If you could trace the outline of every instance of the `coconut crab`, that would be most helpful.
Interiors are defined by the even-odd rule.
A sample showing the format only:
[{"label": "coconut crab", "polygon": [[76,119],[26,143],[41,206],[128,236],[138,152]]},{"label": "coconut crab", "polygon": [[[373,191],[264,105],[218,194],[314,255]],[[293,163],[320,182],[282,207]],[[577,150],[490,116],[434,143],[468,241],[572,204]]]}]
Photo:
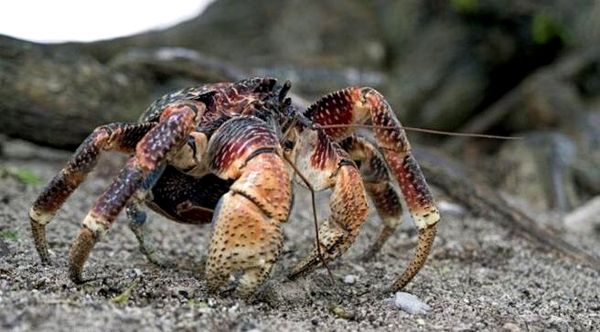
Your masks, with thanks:
[{"label": "coconut crab", "polygon": [[[93,168],[100,153],[104,151],[118,151],[131,155],[125,166],[95,203],[85,218],[69,253],[69,276],[75,283],[81,283],[83,267],[93,247],[107,232],[119,213],[125,208],[141,249],[151,261],[156,262],[153,251],[144,240],[145,213],[142,208],[144,204],[168,218],[180,222],[194,224],[214,223],[206,264],[205,277],[210,291],[219,291],[231,283],[230,277],[237,273],[237,291],[243,296],[251,296],[267,278],[282,249],[281,224],[287,221],[292,204],[292,179],[317,191],[331,189],[329,218],[319,227],[316,248],[297,264],[290,275],[292,279],[302,276],[343,254],[352,244],[368,214],[367,192],[371,197],[384,225],[372,252],[376,252],[397,227],[401,216],[400,197],[392,183],[396,180],[419,231],[416,254],[404,272],[393,284],[393,289],[401,289],[414,277],[426,260],[435,236],[439,214],[424,178],[413,156],[405,133],[389,105],[381,94],[372,88],[348,88],[326,95],[302,112],[286,96],[291,86],[289,82],[280,85],[274,78],[251,78],[232,83],[208,84],[171,93],[155,101],[142,115],[137,123],[113,123],[96,128],[78,148],[68,163],[50,182],[34,203],[29,213],[34,242],[43,263],[51,261],[44,229],[72,192],[78,187]],[[375,144],[355,133],[355,125],[370,120],[374,125]]]}]

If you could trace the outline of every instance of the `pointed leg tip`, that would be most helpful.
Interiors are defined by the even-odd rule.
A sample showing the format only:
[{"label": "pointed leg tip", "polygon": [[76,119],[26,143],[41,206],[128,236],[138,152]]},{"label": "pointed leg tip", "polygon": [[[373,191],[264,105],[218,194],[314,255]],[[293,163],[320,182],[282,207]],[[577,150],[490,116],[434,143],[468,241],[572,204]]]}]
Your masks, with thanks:
[{"label": "pointed leg tip", "polygon": [[40,253],[40,261],[43,266],[52,266],[53,264],[53,262],[50,256],[49,252],[46,251],[44,254]]},{"label": "pointed leg tip", "polygon": [[69,278],[74,284],[79,285],[84,284],[85,282],[81,275],[77,273],[73,272],[70,272],[69,277]]},{"label": "pointed leg tip", "polygon": [[156,250],[155,247],[146,243],[140,243],[140,251],[146,258],[149,263],[159,268],[172,268],[178,265],[174,263],[167,258]]},{"label": "pointed leg tip", "polygon": [[298,263],[294,268],[290,274],[288,274],[288,280],[296,280],[303,277],[307,275],[316,269],[319,265],[320,261],[318,257],[313,257],[317,253],[313,253],[303,260]]},{"label": "pointed leg tip", "polygon": [[300,278],[301,274],[300,272],[294,271],[287,275],[287,279],[291,281],[294,281]]},{"label": "pointed leg tip", "polygon": [[392,284],[392,285],[389,290],[394,293],[400,291],[402,291],[410,281],[411,280],[399,280]]},{"label": "pointed leg tip", "polygon": [[29,218],[30,222],[32,234],[33,239],[35,248],[43,265],[50,265],[51,261],[51,256],[48,247],[45,230],[45,225],[38,222],[31,217]]},{"label": "pointed leg tip", "polygon": [[79,284],[85,283],[82,277],[82,272],[84,264],[97,240],[93,232],[88,228],[84,226],[81,229],[70,251],[69,258],[69,277],[74,283]]},{"label": "pointed leg tip", "polygon": [[373,260],[378,254],[382,248],[376,243],[372,245],[358,258],[363,262],[369,262]]}]

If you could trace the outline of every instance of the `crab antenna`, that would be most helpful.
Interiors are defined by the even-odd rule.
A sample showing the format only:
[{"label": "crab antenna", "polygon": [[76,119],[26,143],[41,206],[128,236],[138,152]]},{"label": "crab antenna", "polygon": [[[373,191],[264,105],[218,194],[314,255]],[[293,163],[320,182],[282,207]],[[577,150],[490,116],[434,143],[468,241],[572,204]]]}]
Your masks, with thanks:
[{"label": "crab antenna", "polygon": [[311,195],[311,199],[313,216],[316,236],[315,235],[316,248],[318,256],[323,265],[327,271],[332,285],[335,286],[335,279],[327,263],[323,257],[319,238],[319,234],[318,219],[316,211],[316,206],[315,193],[314,189],[306,177],[299,171],[294,163],[284,154],[283,155],[284,159],[286,160],[305,184],[310,191]]},{"label": "crab antenna", "polygon": [[[291,166],[294,171],[300,178],[304,183],[309,190],[311,194],[311,200],[313,216],[314,223],[315,229],[315,238],[317,253],[321,262],[326,269],[330,278],[331,284],[335,286],[335,279],[327,263],[323,257],[320,244],[319,236],[318,219],[316,211],[316,207],[315,192],[313,187],[305,176],[300,172],[296,166],[284,153],[283,156],[284,160]],[[291,121],[290,125],[284,134],[281,140],[282,142],[287,139],[288,136],[297,122],[299,121],[299,117],[294,117]]]},{"label": "crab antenna", "polygon": [[[451,132],[439,130],[405,126],[398,126],[407,131],[411,131],[428,133],[432,134],[452,136],[466,137],[485,138],[493,139],[510,140],[518,140],[524,138],[520,136],[509,136],[491,135],[485,134],[467,133]],[[323,129],[334,128],[341,128],[352,127],[363,128],[386,129],[393,129],[398,127],[392,126],[381,126],[365,124],[329,124],[325,125],[317,125],[318,127]]]},{"label": "crab antenna", "polygon": [[[284,142],[288,137],[296,123],[298,122],[298,118],[296,116],[289,121],[290,123],[286,130],[283,134],[282,138],[280,140],[280,144]],[[284,127],[281,128],[285,128],[285,125]]]}]

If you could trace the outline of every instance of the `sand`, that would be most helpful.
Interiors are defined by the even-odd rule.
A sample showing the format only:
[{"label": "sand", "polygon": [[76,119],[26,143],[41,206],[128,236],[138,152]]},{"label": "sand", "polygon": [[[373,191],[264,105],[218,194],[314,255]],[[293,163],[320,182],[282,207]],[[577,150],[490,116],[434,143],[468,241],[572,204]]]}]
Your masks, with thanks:
[{"label": "sand", "polygon": [[[96,246],[85,268],[85,276],[97,279],[82,285],[75,285],[67,277],[67,253],[83,217],[118,169],[120,158],[104,158],[97,169],[70,199],[48,227],[49,242],[54,255],[52,266],[42,266],[32,244],[27,213],[33,200],[43,187],[68,159],[69,153],[42,148],[18,141],[7,141],[0,162],[2,168],[33,171],[41,182],[26,184],[14,176],[5,174],[0,179],[0,329],[15,331],[58,331],[71,330],[104,331],[138,330],[291,331],[505,330],[510,331],[530,330],[591,331],[600,327],[600,272],[584,262],[577,262],[545,250],[488,220],[479,219],[466,215],[444,213],[432,255],[424,268],[405,289],[432,308],[426,314],[410,314],[390,305],[394,294],[387,289],[407,264],[416,240],[410,221],[389,241],[376,258],[364,263],[359,256],[374,239],[381,224],[373,213],[356,243],[346,255],[331,266],[337,282],[332,286],[326,272],[322,269],[301,280],[290,282],[285,277],[296,262],[311,249],[314,235],[307,193],[299,187],[293,215],[285,226],[285,249],[262,293],[253,301],[247,302],[228,296],[208,295],[202,273],[201,260],[206,251],[211,225],[200,227],[173,223],[155,214],[151,214],[151,233],[161,251],[175,266],[170,268],[159,268],[149,263],[139,251],[133,233],[127,228],[124,216],[120,216],[107,238]],[[582,235],[567,234],[569,240],[578,242],[589,250],[600,253],[599,233],[590,232]],[[327,192],[319,195],[319,215],[326,216]]]}]

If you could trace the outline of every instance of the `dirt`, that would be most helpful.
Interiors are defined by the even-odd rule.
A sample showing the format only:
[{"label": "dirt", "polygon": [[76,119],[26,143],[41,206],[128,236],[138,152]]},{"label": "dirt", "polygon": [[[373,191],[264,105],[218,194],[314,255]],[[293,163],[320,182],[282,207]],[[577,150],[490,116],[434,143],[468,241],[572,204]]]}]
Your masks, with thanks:
[{"label": "dirt", "polygon": [[[361,261],[361,254],[374,239],[381,224],[373,213],[357,242],[343,258],[331,266],[337,282],[332,286],[326,272],[322,269],[301,280],[290,282],[285,277],[296,262],[311,249],[314,234],[307,193],[299,187],[294,212],[285,227],[285,249],[267,284],[255,300],[247,302],[225,295],[220,296],[207,293],[201,265],[211,226],[198,227],[173,223],[155,214],[151,215],[151,232],[161,251],[176,266],[169,268],[160,268],[150,264],[138,250],[135,238],[122,215],[105,240],[96,246],[85,268],[85,276],[94,280],[82,285],[74,285],[67,277],[66,255],[82,219],[97,197],[107,185],[119,164],[120,158],[107,158],[71,198],[48,227],[49,242],[54,254],[52,266],[42,266],[32,245],[27,214],[32,202],[43,187],[68,159],[69,153],[46,149],[16,141],[8,141],[0,161],[0,168],[11,170],[0,177],[0,329],[14,331],[63,330],[110,331],[131,330],[299,331],[496,330],[540,330],[583,331],[597,329],[600,324],[600,272],[584,262],[577,262],[544,250],[490,221],[444,211],[433,251],[427,265],[404,290],[418,297],[432,308],[427,314],[409,314],[390,305],[393,294],[387,289],[407,264],[416,241],[410,221],[393,237],[376,258],[369,262]],[[568,239],[600,254],[599,233],[591,232],[583,235],[567,234]],[[15,174],[22,170],[31,170],[41,180],[21,179]],[[319,195],[319,215],[326,215],[327,193]],[[342,282],[349,275],[356,276],[354,284]]]}]

